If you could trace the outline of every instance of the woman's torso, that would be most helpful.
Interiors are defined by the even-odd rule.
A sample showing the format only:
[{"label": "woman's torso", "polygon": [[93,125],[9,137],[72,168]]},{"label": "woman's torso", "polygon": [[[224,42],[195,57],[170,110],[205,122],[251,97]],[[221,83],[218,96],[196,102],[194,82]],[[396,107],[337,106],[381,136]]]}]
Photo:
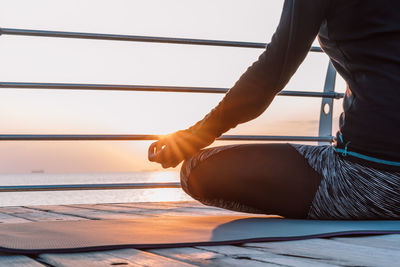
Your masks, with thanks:
[{"label": "woman's torso", "polygon": [[343,104],[344,110],[340,119],[340,131],[336,136],[337,147],[343,149],[347,146],[348,150],[385,160],[400,162],[400,11],[400,0],[332,0],[328,15],[319,32],[319,40],[324,50],[330,57],[336,69],[344,78],[348,84]]}]

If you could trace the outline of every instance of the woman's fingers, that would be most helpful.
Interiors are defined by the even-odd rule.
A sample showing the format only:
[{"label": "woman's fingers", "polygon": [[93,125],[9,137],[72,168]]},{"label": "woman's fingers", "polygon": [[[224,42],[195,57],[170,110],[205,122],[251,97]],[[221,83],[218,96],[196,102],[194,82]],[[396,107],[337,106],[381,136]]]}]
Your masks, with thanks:
[{"label": "woman's fingers", "polygon": [[155,161],[161,164],[163,168],[175,167],[184,159],[181,159],[180,155],[176,150],[174,146],[170,143],[166,144],[164,148],[159,152]]},{"label": "woman's fingers", "polygon": [[164,144],[165,143],[161,140],[160,140],[151,144],[148,151],[148,157],[149,161],[158,162],[159,162],[157,159],[159,155],[163,148]]},{"label": "woman's fingers", "polygon": [[168,168],[172,166],[171,164],[174,159],[175,156],[171,148],[170,144],[166,144],[164,148],[158,153],[156,161],[161,164],[163,168]]},{"label": "woman's fingers", "polygon": [[194,154],[202,147],[197,145],[200,143],[196,136],[193,136],[185,131],[179,131],[175,133],[165,137],[156,142],[152,143],[149,148],[148,153],[148,159],[151,161],[156,162],[161,164],[163,168],[175,167],[186,158]]},{"label": "woman's fingers", "polygon": [[148,157],[149,161],[156,162],[161,164],[163,168],[176,167],[179,163],[179,161],[177,165],[175,155],[173,149],[171,149],[171,145],[170,143],[169,145],[167,140],[160,140],[153,143],[149,146],[148,153]]},{"label": "woman's fingers", "polygon": [[158,142],[155,142],[153,143],[149,146],[148,153],[148,159],[149,161],[153,161],[153,162],[155,161],[155,157],[156,153],[155,152],[155,148],[157,145],[156,143]]}]

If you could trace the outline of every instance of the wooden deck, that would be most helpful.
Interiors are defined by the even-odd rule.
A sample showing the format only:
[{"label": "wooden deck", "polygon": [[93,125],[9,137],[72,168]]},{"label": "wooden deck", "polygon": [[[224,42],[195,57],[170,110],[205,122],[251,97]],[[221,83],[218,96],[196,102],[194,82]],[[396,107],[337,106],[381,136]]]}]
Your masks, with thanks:
[{"label": "wooden deck", "polygon": [[[133,249],[113,250],[100,252],[57,254],[42,254],[34,256],[28,256],[0,254],[0,266],[400,266],[400,235],[382,235],[380,236],[329,238],[279,242],[249,243],[238,246],[205,246],[165,249],[139,250]],[[167,216],[189,215],[194,216],[228,214],[236,213],[206,206],[193,202],[163,202],[161,203],[135,203],[113,204],[81,205],[19,207],[6,207],[0,208],[0,223],[25,223],[35,221],[56,221],[89,220]]]}]

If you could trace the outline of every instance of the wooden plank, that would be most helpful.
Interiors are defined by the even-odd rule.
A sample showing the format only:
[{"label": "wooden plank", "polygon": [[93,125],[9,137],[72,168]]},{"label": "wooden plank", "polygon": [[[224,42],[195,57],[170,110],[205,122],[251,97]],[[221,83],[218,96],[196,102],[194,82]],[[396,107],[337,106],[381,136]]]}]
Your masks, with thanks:
[{"label": "wooden plank", "polygon": [[396,234],[398,235],[382,235],[376,236],[354,237],[349,237],[331,238],[334,240],[340,242],[365,246],[371,247],[392,249],[399,250],[400,250],[400,234]]},{"label": "wooden plank", "polygon": [[144,205],[99,205],[73,205],[51,206],[40,206],[28,207],[32,209],[39,211],[68,216],[73,216],[88,219],[125,219],[140,218],[154,216],[200,216],[223,215],[242,214],[225,210],[188,208],[187,207],[181,208],[174,208],[160,209],[163,205],[151,206],[148,208]]},{"label": "wooden plank", "polygon": [[398,250],[378,248],[373,248],[359,245],[349,244],[327,239],[310,239],[306,240],[275,242],[251,243],[243,245],[246,247],[253,247],[265,249],[266,251],[282,255],[286,255],[300,257],[304,257],[323,260],[328,263],[341,265],[364,266],[392,266],[394,262],[400,262],[400,254]]},{"label": "wooden plank", "polygon": [[16,256],[17,255],[8,255],[6,256],[0,255],[0,266],[4,266],[11,267],[15,266],[22,267],[44,267],[44,265],[28,257],[20,255]]},{"label": "wooden plank", "polygon": [[141,214],[145,214],[149,216],[159,216],[157,217],[164,216],[200,216],[200,214],[192,213],[184,213],[180,211],[175,211],[177,210],[173,208],[169,209],[155,209],[149,208],[151,209],[143,209],[141,212]]},{"label": "wooden plank", "polygon": [[[154,216],[178,216],[187,215],[182,213],[182,211],[176,211],[176,208],[157,204],[157,206],[151,204],[148,208],[144,205],[137,205],[134,203],[130,204],[117,204],[109,205],[111,204],[106,204],[101,207],[92,207],[97,209],[99,209],[97,208],[107,211],[109,206],[110,211],[118,211],[121,213],[135,213],[143,215]],[[188,215],[199,216],[199,214],[190,214]]]},{"label": "wooden plank", "polygon": [[181,208],[192,209],[196,211],[207,210],[224,213],[235,214],[240,214],[242,215],[247,213],[245,213],[234,211],[228,210],[221,208],[218,207],[205,205],[197,201],[183,201],[179,202],[167,202],[164,204],[172,207]]},{"label": "wooden plank", "polygon": [[192,264],[199,266],[238,266],[242,267],[247,265],[256,267],[260,266],[277,266],[276,264],[272,264],[255,260],[251,260],[247,258],[234,258],[219,254],[214,252],[202,250],[197,248],[186,247],[184,248],[156,249],[148,250],[150,252],[167,257],[173,259],[186,262]]},{"label": "wooden plank", "polygon": [[206,208],[200,207],[202,208],[192,207],[182,207],[174,210],[174,211],[178,212],[187,213],[193,213],[201,215],[235,215],[244,216],[247,214],[245,213],[232,211],[224,209],[214,208]]},{"label": "wooden plank", "polygon": [[200,210],[185,208],[181,208],[183,209],[172,209],[165,211],[155,210],[147,211],[146,214],[152,214],[156,216],[190,216],[194,217],[203,216],[210,216],[231,215],[244,215],[242,214],[234,213],[227,211],[214,211]]},{"label": "wooden plank", "polygon": [[96,210],[105,211],[109,212],[122,213],[139,214],[145,212],[146,210],[140,208],[128,207],[114,205],[106,204],[86,204],[88,205],[82,204],[78,204],[80,205],[66,205],[70,207],[74,207],[84,209]]},{"label": "wooden plank", "polygon": [[25,223],[30,222],[32,221],[22,218],[7,214],[3,213],[0,213],[0,223],[4,224],[19,223]]},{"label": "wooden plank", "polygon": [[89,252],[87,253],[81,253],[59,254],[41,254],[38,259],[42,262],[48,264],[52,266],[68,267],[73,266],[83,266],[87,267],[96,266],[129,266],[142,266],[134,263],[128,260],[121,258],[102,252]]},{"label": "wooden plank", "polygon": [[208,206],[196,201],[181,201],[177,202],[143,202],[129,203],[107,204],[105,205],[113,205],[130,207],[134,207],[144,209],[163,209],[161,210],[169,209],[173,209],[185,207],[197,208],[212,209],[219,209],[219,208]]},{"label": "wooden plank", "polygon": [[198,201],[193,200],[191,201],[174,201],[162,202],[166,204],[164,205],[169,205],[177,207],[208,207]]},{"label": "wooden plank", "polygon": [[190,264],[180,261],[172,259],[152,253],[144,251],[133,249],[124,249],[120,250],[115,250],[107,251],[103,252],[120,258],[125,259],[141,266],[157,266],[164,267],[162,266],[169,267],[182,267],[180,266],[186,267],[193,266],[195,265]]},{"label": "wooden plank", "polygon": [[303,267],[314,266],[319,266],[323,267],[336,266],[338,265],[329,264],[322,261],[288,256],[284,256],[261,250],[237,246],[232,246],[226,245],[224,246],[200,246],[195,248],[197,248],[221,254],[227,256],[235,258],[247,258],[251,260],[256,260],[262,262],[287,266]]},{"label": "wooden plank", "polygon": [[60,205],[62,206],[36,206],[35,208],[40,210],[47,211],[54,213],[65,215],[75,216],[86,219],[98,220],[105,219],[126,219],[141,218],[146,217],[146,215],[132,214],[127,214],[111,212],[81,208],[70,206]]},{"label": "wooden plank", "polygon": [[165,206],[174,207],[172,208],[187,207],[206,208],[214,208],[216,207],[208,206],[207,206],[197,201],[175,201],[173,202],[152,202],[156,205],[157,204],[161,204]]},{"label": "wooden plank", "polygon": [[[184,210],[177,208],[166,207],[168,209],[162,209],[162,206],[156,206],[161,209],[155,209],[153,205],[150,209],[145,208],[145,206],[141,207],[135,207],[134,205],[130,206],[103,205],[100,204],[96,205],[67,205],[68,207],[72,207],[80,209],[85,209],[97,211],[104,211],[106,212],[122,214],[120,217],[125,217],[125,214],[130,214],[154,216],[195,216],[210,215],[210,213],[204,212],[202,209],[200,212],[196,212],[196,210]],[[213,211],[213,215],[220,214]]]},{"label": "wooden plank", "polygon": [[179,216],[179,213],[184,213],[188,215],[200,216],[207,215],[205,216],[218,215],[246,215],[247,213],[238,212],[224,209],[212,206],[207,206],[197,201],[181,201],[179,202],[164,202],[132,203],[128,203],[112,204],[115,205],[119,205],[127,207],[131,207],[140,208],[148,210],[150,209],[161,210],[165,210],[169,209],[170,213],[165,213],[165,215]]},{"label": "wooden plank", "polygon": [[27,212],[31,212],[31,211],[26,209],[26,208],[19,206],[8,206],[6,207],[2,207],[0,208],[0,212],[2,212],[8,214],[15,214]]},{"label": "wooden plank", "polygon": [[134,266],[157,266],[186,267],[195,266],[187,263],[151,253],[134,249],[124,249],[120,250],[114,250],[98,252],[80,253],[56,254],[41,254],[39,260],[45,263],[56,266],[109,266],[113,265]]},{"label": "wooden plank", "polygon": [[115,211],[119,207],[121,212],[128,212],[130,207],[134,210],[132,212],[139,209],[140,213],[151,214],[157,216],[196,216],[229,215],[241,215],[245,214],[232,211],[217,208],[213,207],[208,207],[204,206],[202,207],[185,205],[181,207],[173,204],[167,204],[165,202],[155,203],[131,203],[115,204],[111,205],[109,204],[103,205],[102,208],[107,209],[104,207],[108,206],[112,207]]},{"label": "wooden plank", "polygon": [[[139,216],[157,216],[169,214],[174,214],[174,212],[169,209],[163,210],[165,209],[151,209],[153,208],[148,209],[136,207],[123,206],[115,205],[109,205],[105,205],[87,206],[83,208],[94,210],[97,210],[121,214],[127,213],[128,214],[135,214]],[[80,206],[76,206],[74,207],[80,208]],[[182,213],[178,213],[179,216]]]},{"label": "wooden plank", "polygon": [[123,213],[126,212],[130,213],[131,212],[136,212],[140,214],[151,216],[183,216],[182,212],[176,212],[174,207],[170,207],[162,205],[151,205],[147,207],[146,205],[135,205],[135,203],[131,203],[133,204],[112,204],[114,205],[106,204],[104,206],[104,210],[107,210],[107,207],[115,211],[120,210],[118,211]]},{"label": "wooden plank", "polygon": [[[231,213],[235,211],[230,211],[216,207],[211,206],[207,206],[199,202],[195,201],[182,201],[180,202],[148,202],[132,203],[128,203],[112,204],[113,206],[115,205],[129,207],[144,209],[151,209],[164,210],[169,209],[178,210],[182,208],[193,209],[194,209],[194,211],[208,210],[225,212],[229,212]],[[111,204],[107,204],[105,205],[109,205]]]},{"label": "wooden plank", "polygon": [[81,218],[73,216],[49,212],[37,209],[25,207],[2,207],[1,209],[0,207],[0,212],[4,213],[31,221],[70,221],[81,220]]},{"label": "wooden plank", "polygon": [[[128,207],[132,208],[136,208],[148,210],[156,209],[157,210],[162,210],[173,209],[177,208],[175,206],[166,204],[166,202],[140,202],[136,203],[124,203],[112,204],[112,206]],[[111,205],[109,204],[104,204],[107,205]]]}]

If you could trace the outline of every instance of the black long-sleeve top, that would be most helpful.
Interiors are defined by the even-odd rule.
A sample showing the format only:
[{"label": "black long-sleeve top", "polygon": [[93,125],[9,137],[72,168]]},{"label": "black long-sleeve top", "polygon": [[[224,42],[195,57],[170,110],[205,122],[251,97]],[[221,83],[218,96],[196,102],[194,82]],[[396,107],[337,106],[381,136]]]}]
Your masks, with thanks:
[{"label": "black long-sleeve top", "polygon": [[223,99],[204,119],[191,128],[195,131],[211,133],[216,137],[239,124],[250,120],[262,114],[278,92],[283,89],[306,56],[316,36],[318,37],[322,48],[332,61],[336,69],[344,78],[348,85],[343,104],[344,109],[340,121],[340,129],[335,140],[337,147],[383,160],[400,162],[400,10],[400,0],[285,0],[281,20],[271,41],[259,58],[240,78]]}]

